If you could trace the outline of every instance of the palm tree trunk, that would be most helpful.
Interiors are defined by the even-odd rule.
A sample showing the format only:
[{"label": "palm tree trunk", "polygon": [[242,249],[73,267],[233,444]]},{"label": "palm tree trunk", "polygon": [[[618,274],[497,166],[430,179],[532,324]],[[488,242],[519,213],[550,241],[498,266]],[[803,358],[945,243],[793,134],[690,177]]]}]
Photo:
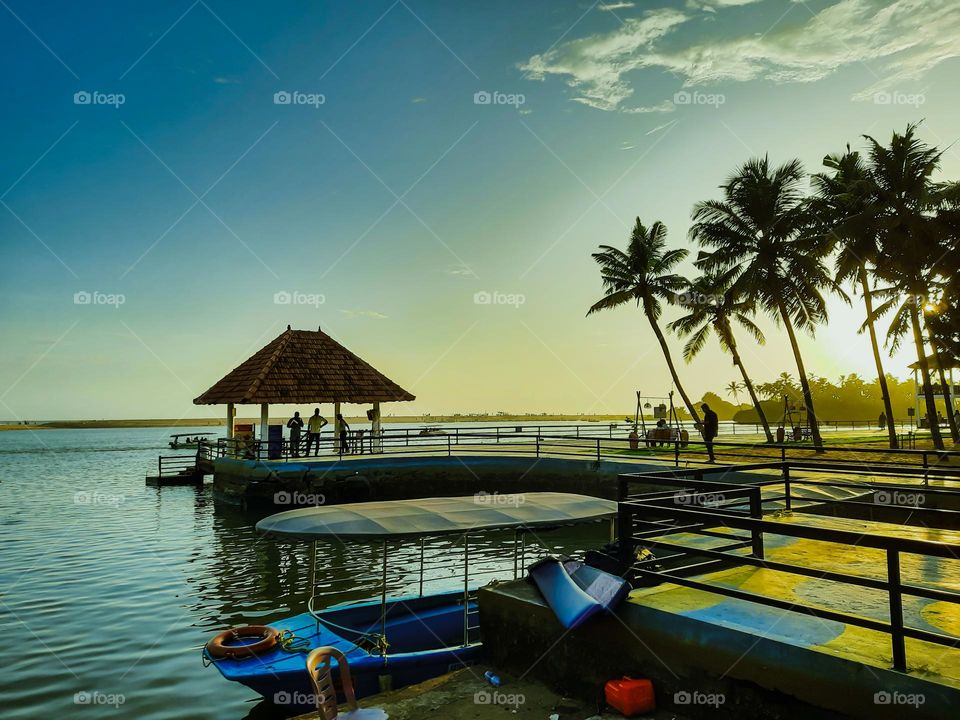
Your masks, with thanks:
[{"label": "palm tree trunk", "polygon": [[935,449],[944,450],[944,445],[937,419],[937,412],[931,384],[929,368],[923,342],[923,337],[917,308],[911,304],[910,315],[915,347],[918,357],[918,363],[920,367],[928,421]]},{"label": "palm tree trunk", "polygon": [[757,397],[752,383],[743,364],[737,348],[736,344],[733,340],[731,332],[728,343],[734,364],[739,368],[743,378],[745,386],[756,409],[765,434],[768,442],[772,443],[774,439],[770,429],[769,424],[762,407]]},{"label": "palm tree trunk", "polygon": [[898,443],[890,395],[888,385],[883,367],[873,316],[873,305],[870,293],[869,280],[865,264],[861,264],[859,272],[863,296],[867,314],[867,323],[871,345],[878,376],[878,380],[887,421],[889,444],[891,449],[898,449]]},{"label": "palm tree trunk", "polygon": [[814,407],[812,395],[802,357],[792,323],[786,307],[780,300],[778,307],[782,320],[787,331],[791,346],[796,362],[809,424],[813,441],[818,452],[822,452],[823,443]]},{"label": "palm tree trunk", "polygon": [[938,367],[938,373],[944,398],[945,410],[952,440],[954,444],[960,443],[960,435],[958,435],[958,426],[953,412],[952,389],[949,387],[944,369],[942,365],[939,347],[929,325],[925,323],[928,335],[928,341],[933,351],[934,358]]},{"label": "palm tree trunk", "polygon": [[677,388],[684,402],[686,407],[692,418],[696,423],[700,423],[701,419],[684,389],[679,378],[668,347],[664,337],[656,321],[653,317],[650,312],[645,312],[648,320],[656,335],[671,374],[673,381]]}]

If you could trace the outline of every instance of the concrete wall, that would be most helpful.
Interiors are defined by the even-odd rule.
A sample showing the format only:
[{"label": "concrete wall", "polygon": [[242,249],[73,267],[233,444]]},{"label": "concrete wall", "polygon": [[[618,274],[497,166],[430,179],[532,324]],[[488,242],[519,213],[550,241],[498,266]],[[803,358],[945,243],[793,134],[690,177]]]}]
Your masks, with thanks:
[{"label": "concrete wall", "polygon": [[[481,589],[479,597],[482,638],[489,661],[519,674],[527,674],[580,697],[596,697],[606,680],[627,676],[653,679],[659,708],[670,709],[689,717],[801,720],[850,716],[880,720],[910,718],[926,719],[953,717],[960,704],[959,690],[909,675],[866,665],[812,650],[649,607],[624,603],[614,616],[595,618],[577,630],[566,633],[534,587],[523,580]],[[924,694],[924,702],[920,707],[874,704],[874,694],[881,691]],[[718,706],[675,704],[674,693],[724,694],[724,702]]]},{"label": "concrete wall", "polygon": [[654,470],[658,465],[568,458],[539,458],[527,456],[439,456],[385,457],[304,463],[269,463],[221,458],[215,462],[214,491],[217,500],[253,507],[272,508],[287,503],[276,503],[276,496],[284,492],[292,499],[323,495],[327,504],[420,497],[469,495],[483,491],[505,493],[548,491],[573,492],[611,499],[616,499],[616,478],[620,473]]}]

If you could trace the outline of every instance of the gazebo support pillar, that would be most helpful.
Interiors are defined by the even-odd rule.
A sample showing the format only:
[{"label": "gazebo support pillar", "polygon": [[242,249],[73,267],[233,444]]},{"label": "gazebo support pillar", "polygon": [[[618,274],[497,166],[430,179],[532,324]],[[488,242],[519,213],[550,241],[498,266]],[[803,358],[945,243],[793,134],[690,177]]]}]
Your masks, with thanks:
[{"label": "gazebo support pillar", "polygon": [[268,440],[269,426],[269,403],[261,403],[260,426],[260,440],[265,443]]},{"label": "gazebo support pillar", "polygon": [[234,435],[234,425],[233,420],[235,407],[233,403],[227,403],[226,430],[226,439],[233,439]]},{"label": "gazebo support pillar", "polygon": [[372,432],[371,447],[371,451],[378,453],[382,451],[381,428],[380,404],[378,401],[373,403],[373,417],[371,430]]}]

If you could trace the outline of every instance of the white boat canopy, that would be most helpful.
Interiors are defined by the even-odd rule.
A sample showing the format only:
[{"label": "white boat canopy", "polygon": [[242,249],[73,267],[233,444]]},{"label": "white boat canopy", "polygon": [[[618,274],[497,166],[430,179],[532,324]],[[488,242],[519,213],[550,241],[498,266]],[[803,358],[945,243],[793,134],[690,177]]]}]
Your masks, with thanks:
[{"label": "white boat canopy", "polygon": [[330,538],[343,540],[409,538],[503,529],[520,529],[568,525],[614,517],[617,512],[617,502],[583,495],[551,492],[534,492],[514,494],[481,494],[463,497],[447,497],[354,503],[297,509],[274,514],[258,522],[256,527],[259,532],[304,540]]}]

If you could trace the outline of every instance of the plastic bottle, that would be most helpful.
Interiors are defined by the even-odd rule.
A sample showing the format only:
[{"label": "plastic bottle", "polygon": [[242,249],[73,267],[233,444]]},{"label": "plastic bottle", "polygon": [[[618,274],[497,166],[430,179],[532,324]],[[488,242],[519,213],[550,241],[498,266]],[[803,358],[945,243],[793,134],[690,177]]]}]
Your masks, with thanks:
[{"label": "plastic bottle", "polygon": [[497,687],[501,686],[501,681],[499,677],[491,671],[487,670],[484,674],[484,676],[492,686]]}]

